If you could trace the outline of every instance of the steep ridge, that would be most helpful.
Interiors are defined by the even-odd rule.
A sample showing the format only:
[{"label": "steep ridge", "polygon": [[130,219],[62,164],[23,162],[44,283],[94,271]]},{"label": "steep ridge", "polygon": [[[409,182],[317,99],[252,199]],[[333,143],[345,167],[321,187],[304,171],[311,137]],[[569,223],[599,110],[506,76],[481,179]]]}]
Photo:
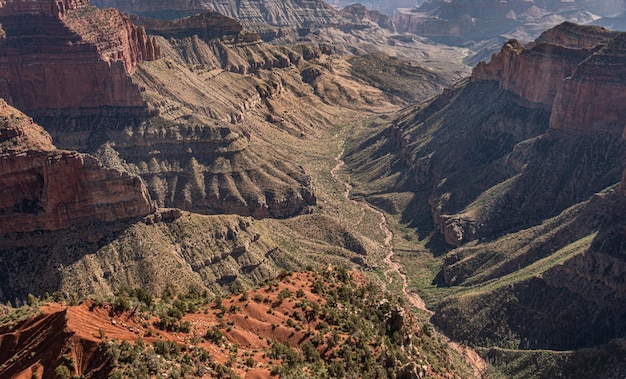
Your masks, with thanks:
[{"label": "steep ridge", "polygon": [[0,202],[0,226],[3,236],[10,233],[65,229],[106,222],[112,222],[125,219],[137,219],[154,212],[154,206],[146,189],[141,180],[136,176],[105,167],[94,157],[73,151],[57,150],[46,132],[25,115],[1,101],[0,106],[0,178],[1,197]]},{"label": "steep ridge", "polygon": [[[368,134],[368,140],[354,144],[346,159],[359,182],[361,194],[416,228],[419,235],[426,237],[435,227],[450,245],[458,246],[447,254],[437,284],[452,289],[440,289],[438,305],[433,319],[451,337],[482,346],[495,346],[518,349],[578,349],[625,337],[622,280],[626,267],[624,263],[624,170],[625,163],[624,116],[620,112],[626,88],[621,81],[624,34],[565,23],[543,34],[536,42],[524,47],[513,39],[487,64],[479,64],[470,80],[450,89],[428,104],[407,108],[386,125],[386,129]],[[407,210],[398,210],[392,201],[408,191],[412,199]],[[432,225],[423,215],[430,212]],[[598,103],[598,109],[582,105]],[[609,104],[605,109],[597,97]]]},{"label": "steep ridge", "polygon": [[[276,76],[256,77],[249,75],[288,67],[303,57],[296,52],[263,45],[255,34],[236,33],[219,38],[212,38],[207,30],[201,35],[193,34],[193,29],[180,27],[193,36],[158,40],[173,59],[144,64],[132,79],[143,89],[149,105],[160,115],[125,131],[107,130],[107,136],[115,143],[114,154],[109,154],[110,147],[103,148],[102,154],[121,157],[128,169],[143,176],[160,206],[177,207],[206,214],[233,213],[258,217],[284,217],[295,214],[316,202],[308,177],[298,165],[292,164],[277,150],[254,141],[253,129],[247,125],[258,124],[259,131],[273,126],[270,115],[256,116],[273,98],[280,103],[284,88]],[[149,26],[156,33],[162,35],[171,32],[161,24]],[[221,23],[213,26],[213,30],[220,30]],[[299,136],[304,130],[293,130]]]}]

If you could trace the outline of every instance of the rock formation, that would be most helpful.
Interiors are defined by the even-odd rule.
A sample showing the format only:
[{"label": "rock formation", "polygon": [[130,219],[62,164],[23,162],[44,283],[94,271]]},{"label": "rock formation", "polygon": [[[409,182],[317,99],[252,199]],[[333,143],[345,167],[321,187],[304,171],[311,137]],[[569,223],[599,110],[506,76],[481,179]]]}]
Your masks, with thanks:
[{"label": "rock formation", "polygon": [[92,0],[92,4],[102,9],[109,8],[114,8],[126,13],[130,13],[144,17],[162,20],[171,20],[190,16],[202,12],[207,8],[203,1],[199,0],[151,0],[139,1],[117,0]]},{"label": "rock formation", "polygon": [[59,2],[40,0],[36,1],[7,1],[0,8],[0,22],[2,26],[2,37],[0,41],[0,96],[9,103],[32,116],[89,114],[98,114],[104,107],[125,109],[129,113],[139,113],[147,111],[139,90],[130,80],[129,74],[133,72],[138,62],[159,58],[161,54],[153,39],[147,36],[143,28],[133,26],[128,19],[115,10],[101,11],[85,2]]},{"label": "rock formation", "polygon": [[0,189],[0,228],[2,234],[74,228],[87,225],[133,218],[140,218],[154,211],[154,207],[140,178],[116,170],[104,168],[94,157],[76,152],[56,150],[49,135],[29,118],[4,102],[0,102]]},{"label": "rock formation", "polygon": [[[421,0],[416,1],[414,0],[382,0],[384,1],[376,0],[362,0],[357,3],[364,5],[368,9],[380,12],[387,15],[392,16],[394,12],[397,8],[408,8],[413,7],[417,5],[424,2]],[[329,0],[326,2],[338,8],[348,7],[356,3],[354,1],[346,0]]]},{"label": "rock formation", "polygon": [[[550,127],[555,130],[565,130],[592,133],[608,133],[621,136],[624,130],[624,122],[626,115],[621,107],[626,95],[626,86],[622,79],[624,67],[624,35],[601,28],[590,27],[582,28],[570,23],[564,23],[543,34],[537,41],[525,48],[516,41],[509,41],[499,54],[494,55],[489,64],[481,62],[473,72],[471,81],[498,81],[500,89],[516,94],[525,106],[541,106],[551,111]],[[594,96],[601,92],[603,96]]]},{"label": "rock formation", "polygon": [[376,24],[382,28],[386,29],[392,32],[395,32],[395,28],[391,18],[388,16],[377,11],[369,10],[362,4],[352,4],[342,9],[340,13],[343,16],[356,21],[362,21],[364,20],[372,22]]},{"label": "rock formation", "polygon": [[227,17],[215,12],[206,11],[201,13],[181,19],[172,21],[164,20],[157,20],[130,15],[131,21],[136,25],[143,26],[149,34],[163,36],[169,38],[180,38],[196,36],[205,40],[224,37],[225,36],[239,36],[243,30],[243,26],[237,20]]}]

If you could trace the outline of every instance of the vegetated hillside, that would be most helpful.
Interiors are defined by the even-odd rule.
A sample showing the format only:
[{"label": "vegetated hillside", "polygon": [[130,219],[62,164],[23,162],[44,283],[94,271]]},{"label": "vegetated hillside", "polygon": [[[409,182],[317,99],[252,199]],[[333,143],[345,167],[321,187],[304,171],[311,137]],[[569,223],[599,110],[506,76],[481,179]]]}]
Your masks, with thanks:
[{"label": "vegetated hillside", "polygon": [[[626,336],[623,277],[626,272],[623,213],[626,202],[623,191],[617,188],[626,164],[623,136],[624,114],[620,104],[626,92],[623,80],[624,34],[566,23],[546,32],[534,43],[524,47],[516,41],[509,41],[489,64],[479,64],[469,81],[447,90],[428,104],[408,108],[378,128],[374,123],[359,140],[355,140],[346,157],[360,194],[416,229],[420,238],[436,239],[433,230],[456,248],[447,253],[440,271],[428,291],[437,299],[434,322],[453,338],[478,346],[523,349],[573,350],[598,345]],[[546,377],[572,366],[569,358],[527,366],[532,358],[518,358],[518,366],[505,358],[500,363],[514,367],[508,373],[522,377]],[[604,347],[594,351],[571,355],[589,358],[575,369],[589,369],[599,356],[611,356]],[[614,366],[606,366],[602,375],[610,377]],[[511,356],[501,351],[492,356]]]},{"label": "vegetated hillside", "polygon": [[468,64],[474,65],[477,61],[488,59],[507,39],[515,38],[527,44],[536,38],[545,30],[565,21],[586,24],[608,16],[612,16],[624,12],[626,7],[623,1],[607,0],[598,1],[582,0],[569,1],[549,0],[525,1],[527,0],[501,1],[481,0],[471,1],[455,0],[451,1],[431,0],[417,7],[396,10],[393,18],[399,32],[409,32],[424,36],[439,42],[455,45],[467,45],[475,52],[475,56],[468,58]]},{"label": "vegetated hillside", "polygon": [[331,268],[321,272],[285,273],[254,290],[236,289],[236,293],[227,297],[213,297],[195,287],[184,293],[170,285],[156,297],[143,289],[124,288],[113,298],[106,300],[96,297],[78,304],[49,303],[50,299],[39,300],[31,296],[29,304],[17,309],[3,308],[0,323],[0,373],[2,377],[31,376],[50,378],[78,375],[88,378],[139,377],[144,375],[224,378],[295,377],[321,377],[342,378],[349,374],[363,377],[468,378],[471,371],[460,363],[459,358],[427,324],[423,324],[410,314],[398,300],[370,283],[360,274]]}]

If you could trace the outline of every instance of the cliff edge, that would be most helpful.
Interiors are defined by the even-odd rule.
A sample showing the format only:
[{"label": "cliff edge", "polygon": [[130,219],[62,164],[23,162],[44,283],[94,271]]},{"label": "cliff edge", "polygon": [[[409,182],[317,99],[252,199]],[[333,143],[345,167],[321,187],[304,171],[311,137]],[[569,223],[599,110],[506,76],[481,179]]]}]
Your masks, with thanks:
[{"label": "cliff edge", "polygon": [[0,100],[0,229],[3,234],[49,230],[68,229],[103,222],[113,222],[118,220],[143,217],[155,211],[154,206],[143,183],[140,178],[112,169],[105,169],[95,157],[73,151],[57,150],[52,143],[51,138],[43,129],[22,113]]}]

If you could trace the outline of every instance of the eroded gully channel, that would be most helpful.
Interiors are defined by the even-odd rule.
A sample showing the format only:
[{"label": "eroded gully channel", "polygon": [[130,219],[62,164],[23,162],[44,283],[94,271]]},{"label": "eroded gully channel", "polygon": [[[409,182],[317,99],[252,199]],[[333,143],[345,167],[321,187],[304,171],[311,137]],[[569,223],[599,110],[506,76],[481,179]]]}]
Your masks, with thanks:
[{"label": "eroded gully channel", "polygon": [[[392,283],[393,279],[389,274],[395,272],[400,278],[402,282],[402,295],[412,306],[426,312],[431,315],[434,313],[426,307],[424,300],[416,293],[408,289],[409,283],[407,276],[402,270],[402,265],[398,262],[392,260],[394,255],[393,242],[393,233],[388,224],[385,214],[364,201],[359,201],[355,200],[350,197],[352,186],[348,182],[341,179],[338,173],[345,163],[341,158],[345,150],[342,150],[334,160],[338,163],[331,169],[330,173],[333,178],[344,186],[343,196],[345,200],[350,202],[360,207],[363,211],[358,224],[363,218],[366,211],[371,211],[380,216],[380,220],[379,227],[385,236],[383,245],[386,250],[386,254],[383,261],[388,268],[384,272],[386,282],[382,283],[386,291],[387,285]],[[448,341],[449,346],[464,356],[468,363],[473,367],[476,377],[482,378],[484,373],[488,366],[486,362],[472,349],[449,340]]]}]

